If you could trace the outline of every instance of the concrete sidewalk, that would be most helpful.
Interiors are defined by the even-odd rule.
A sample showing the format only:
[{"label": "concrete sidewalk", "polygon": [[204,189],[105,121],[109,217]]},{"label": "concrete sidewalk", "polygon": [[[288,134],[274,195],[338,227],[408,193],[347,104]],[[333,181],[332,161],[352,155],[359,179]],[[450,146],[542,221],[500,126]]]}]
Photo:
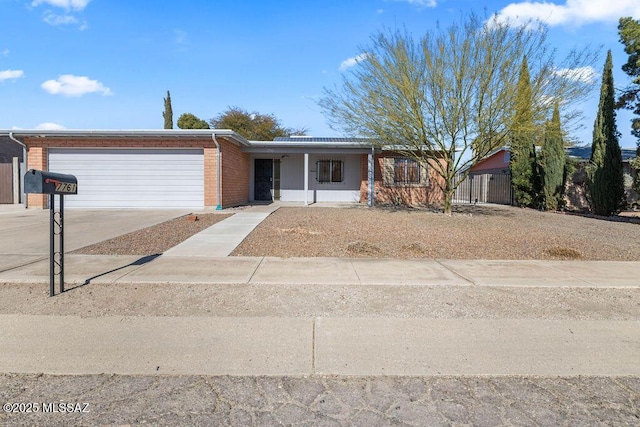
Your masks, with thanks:
[{"label": "concrete sidewalk", "polygon": [[[320,317],[306,314],[288,317],[286,310],[251,317],[244,311],[235,317],[172,316],[146,315],[115,315],[91,316],[91,310],[70,315],[0,314],[0,373],[187,375],[309,375],[376,376],[464,375],[607,376],[640,375],[640,324],[636,317],[589,319],[548,319],[541,315],[524,318],[444,318],[393,316],[380,316],[367,312],[360,317],[341,314]],[[394,305],[393,295],[414,287],[449,287],[453,289],[492,287],[517,295],[519,288],[544,287],[640,289],[640,262],[573,261],[427,260],[315,258],[233,257],[228,256],[252,229],[278,207],[271,205],[250,208],[213,226],[159,256],[104,256],[69,254],[65,255],[65,282],[68,289],[78,285],[107,284],[117,292],[117,284],[151,284],[155,283],[209,285],[218,292],[216,285],[257,287],[271,285],[299,286],[386,287],[393,290],[386,304]],[[49,280],[49,261],[36,253],[29,255],[0,254],[0,283],[37,283],[46,291]],[[197,286],[190,286],[193,298],[198,298]],[[29,298],[49,298],[43,293]],[[152,298],[148,304],[163,304]],[[54,304],[66,300],[48,299]]]},{"label": "concrete sidewalk", "polygon": [[[528,375],[551,376],[600,375],[607,376],[640,375],[640,324],[636,317],[628,320],[604,319],[599,320],[528,318],[433,318],[316,316],[288,318],[285,310],[274,317],[120,316],[0,314],[0,372],[68,374],[130,374],[283,375],[409,376],[430,375]],[[268,284],[372,287],[381,286],[413,287],[420,286],[475,287],[509,287],[508,293],[517,292],[518,287],[640,288],[637,278],[639,262],[400,260],[312,258],[172,257],[145,258],[68,255],[66,277],[67,285],[89,283],[177,283],[259,287]],[[0,283],[42,283],[44,291],[48,282],[48,262],[42,261],[0,273]]]},{"label": "concrete sidewalk", "polygon": [[170,257],[177,256],[190,256],[223,257],[228,256],[256,226],[272,213],[279,208],[279,204],[272,204],[268,205],[255,205],[233,215],[196,234],[188,239],[165,252],[164,256]]},{"label": "concrete sidewalk", "polygon": [[[65,283],[72,285],[91,283],[191,283],[216,284],[350,285],[369,286],[480,286],[531,287],[558,287],[639,288],[640,284],[637,273],[640,269],[640,262],[608,261],[475,260],[408,260],[386,259],[329,258],[224,257],[163,256],[155,257],[86,255],[70,254],[65,256]],[[0,255],[0,279],[0,283],[49,283],[49,260],[36,260],[31,264],[13,268],[11,264],[25,261],[10,255]]]}]

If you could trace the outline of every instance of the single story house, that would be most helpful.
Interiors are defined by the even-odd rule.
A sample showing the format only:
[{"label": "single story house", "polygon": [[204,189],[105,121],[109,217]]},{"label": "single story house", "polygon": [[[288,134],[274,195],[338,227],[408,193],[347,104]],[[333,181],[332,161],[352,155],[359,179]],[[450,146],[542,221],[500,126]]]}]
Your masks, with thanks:
[{"label": "single story house", "polygon": [[[569,157],[577,161],[582,164],[586,164],[590,160],[591,156],[591,145],[586,145],[584,146],[579,146],[569,147],[565,149],[565,151]],[[636,149],[626,149],[622,148],[621,151],[622,158],[623,172],[625,174],[631,175],[633,171],[630,165],[631,160],[636,157]]]},{"label": "single story house", "polygon": [[[429,204],[440,202],[443,198],[430,167],[395,154],[392,149],[378,148],[370,140],[349,138],[324,138],[302,137],[280,138],[274,141],[249,141],[231,130],[22,130],[0,131],[0,136],[4,134],[27,148],[27,168],[75,175],[78,180],[78,195],[65,197],[65,206],[71,208],[182,208],[197,209],[212,207],[219,209],[259,201],[302,202],[306,204],[328,202]],[[31,208],[47,208],[47,196],[28,194],[27,206]]]},{"label": "single story house", "polygon": [[14,158],[18,158],[20,162],[22,162],[23,154],[23,147],[16,142],[12,140],[7,136],[0,136],[0,164],[12,163]]},{"label": "single story house", "polygon": [[[472,166],[469,172],[469,178],[461,183],[457,189],[454,200],[463,203],[483,202],[505,204],[514,204],[513,193],[511,187],[509,163],[510,159],[510,150],[508,146],[503,146],[495,149],[482,159]],[[591,145],[570,147],[565,149],[567,156],[578,163],[578,168],[568,181],[566,190],[567,206],[571,209],[588,209],[588,203],[585,194],[585,181],[586,177],[584,167],[589,161],[591,156]],[[636,149],[621,149],[623,172],[625,176],[625,189],[627,193],[627,199],[631,204],[638,198],[631,188],[635,171],[631,168],[630,161],[636,157]]]},{"label": "single story house", "polygon": [[[577,162],[577,169],[567,182],[566,193],[567,208],[573,210],[589,210],[589,204],[586,195],[586,173],[585,166],[590,161],[591,153],[591,145],[565,148],[565,151],[570,158]],[[638,195],[632,188],[633,182],[636,172],[631,166],[631,160],[636,157],[636,149],[621,149],[624,184],[627,202],[631,204],[637,203],[638,199]]]},{"label": "single story house", "polygon": [[[508,146],[503,146],[494,150],[474,165],[471,169],[471,173],[509,173],[510,151]],[[586,163],[590,160],[591,154],[591,145],[577,146],[564,148],[566,153],[570,158],[577,160],[580,163]],[[636,149],[621,149],[623,169],[624,174],[631,174],[630,161],[636,157]]]},{"label": "single story house", "polygon": [[470,168],[468,177],[459,184],[454,195],[454,201],[458,203],[492,203],[509,205],[513,203],[513,193],[512,189],[509,164],[510,160],[510,152],[509,147],[504,146],[495,149],[492,151]]},{"label": "single story house", "polygon": [[510,152],[509,147],[503,146],[492,151],[486,156],[471,167],[470,174],[509,174]]}]

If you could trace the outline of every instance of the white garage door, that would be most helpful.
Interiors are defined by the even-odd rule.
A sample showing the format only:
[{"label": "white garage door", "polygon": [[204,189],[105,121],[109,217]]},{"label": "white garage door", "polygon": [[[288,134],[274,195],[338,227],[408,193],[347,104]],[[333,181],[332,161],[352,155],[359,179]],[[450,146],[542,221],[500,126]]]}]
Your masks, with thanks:
[{"label": "white garage door", "polygon": [[75,175],[78,181],[78,194],[65,196],[65,207],[94,208],[204,208],[204,158],[203,149],[50,149],[48,159],[49,171]]}]

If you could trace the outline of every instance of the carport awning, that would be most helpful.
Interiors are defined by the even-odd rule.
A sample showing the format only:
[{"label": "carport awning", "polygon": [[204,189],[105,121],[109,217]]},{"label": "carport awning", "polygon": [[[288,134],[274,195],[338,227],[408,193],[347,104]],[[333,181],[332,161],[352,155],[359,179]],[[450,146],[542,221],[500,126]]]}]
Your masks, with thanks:
[{"label": "carport awning", "polygon": [[347,142],[325,141],[315,142],[311,141],[307,142],[293,141],[249,141],[249,145],[242,148],[242,151],[253,154],[272,154],[276,155],[287,154],[328,154],[332,153],[349,154],[367,154],[371,153],[372,145],[368,145],[358,142]]}]

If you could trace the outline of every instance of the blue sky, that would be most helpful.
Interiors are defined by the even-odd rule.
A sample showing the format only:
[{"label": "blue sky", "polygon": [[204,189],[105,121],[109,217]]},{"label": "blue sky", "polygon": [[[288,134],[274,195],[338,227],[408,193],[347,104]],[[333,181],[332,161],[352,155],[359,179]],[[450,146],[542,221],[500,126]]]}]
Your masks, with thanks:
[{"label": "blue sky", "polygon": [[[514,19],[539,18],[549,22],[549,43],[563,53],[573,46],[603,46],[601,59],[592,73],[598,79],[607,48],[613,51],[616,86],[625,86],[629,80],[619,67],[627,60],[617,34],[617,19],[623,15],[640,19],[640,2],[636,0],[564,0],[542,1],[459,0],[330,0],[305,2],[288,0],[262,1],[183,0],[179,2],[153,2],[137,0],[0,0],[0,15],[3,23],[0,41],[0,128],[151,129],[162,127],[163,98],[170,89],[175,120],[186,111],[206,120],[233,106],[275,115],[288,127],[306,127],[313,136],[341,136],[329,127],[316,102],[324,88],[336,84],[373,33],[381,29],[405,27],[416,36],[440,23],[444,27],[472,10],[481,15],[495,13]],[[589,144],[597,97],[596,93],[584,106],[584,129],[577,136]],[[623,147],[633,147],[636,143],[629,134],[629,114],[619,113],[618,122]]]}]

